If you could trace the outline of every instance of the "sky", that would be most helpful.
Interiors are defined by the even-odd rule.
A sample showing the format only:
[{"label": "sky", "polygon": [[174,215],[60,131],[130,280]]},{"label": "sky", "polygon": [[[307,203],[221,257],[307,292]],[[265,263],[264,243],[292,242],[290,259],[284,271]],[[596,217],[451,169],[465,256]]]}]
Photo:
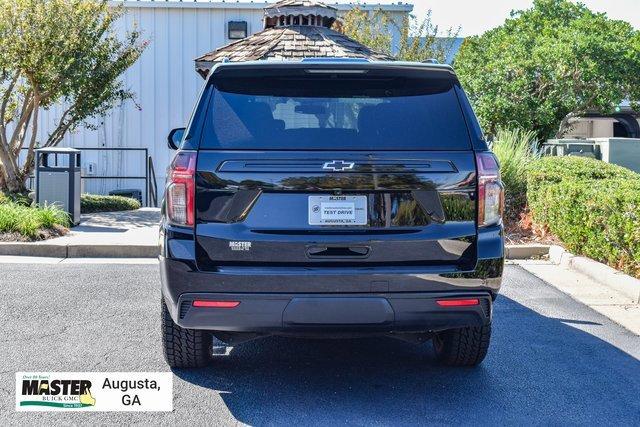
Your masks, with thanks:
[{"label": "sky", "polygon": [[[432,21],[441,28],[457,27],[461,26],[460,37],[481,34],[487,30],[502,24],[512,9],[519,10],[529,8],[532,4],[533,0],[402,0],[403,3],[409,3],[414,5],[414,14],[418,17],[424,17],[428,9],[432,9]],[[640,29],[640,0],[581,0],[581,2],[591,9],[598,12],[606,12],[610,18],[625,20],[633,25],[636,29]],[[380,0],[366,0],[365,3],[397,3],[397,0],[390,1]]]}]

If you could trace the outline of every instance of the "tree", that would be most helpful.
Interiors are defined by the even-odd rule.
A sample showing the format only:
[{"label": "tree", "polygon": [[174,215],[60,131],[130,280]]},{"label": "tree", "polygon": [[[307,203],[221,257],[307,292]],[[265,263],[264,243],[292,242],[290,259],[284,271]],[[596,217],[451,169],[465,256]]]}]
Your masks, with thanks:
[{"label": "tree", "polygon": [[459,77],[486,131],[492,135],[500,128],[518,127],[535,131],[538,138],[546,138],[554,134],[561,136],[568,128],[571,118],[589,111],[609,113],[625,99],[633,101],[640,100],[640,35],[628,22],[610,19],[603,13],[594,13],[582,4],[563,0],[535,0],[531,9],[513,12],[504,24],[481,35],[466,39],[456,57],[454,64]]},{"label": "tree", "polygon": [[[38,146],[48,147],[57,145],[68,132],[83,124],[90,127],[89,119],[106,114],[111,108],[133,97],[133,93],[124,87],[120,75],[137,60],[146,46],[146,42],[142,42],[138,31],[129,32],[121,39],[116,36],[114,28],[116,21],[123,13],[123,9],[110,7],[106,1],[84,0],[0,0],[0,115],[0,192],[24,192],[26,179],[33,169],[34,149]],[[39,113],[60,102],[64,107],[53,129],[42,142],[38,140]],[[18,157],[23,147],[27,148],[26,161],[19,166]]]},{"label": "tree", "polygon": [[[449,29],[439,38],[439,27],[433,23],[430,9],[424,19],[420,21],[413,15],[409,15],[403,18],[402,23],[398,24],[385,10],[377,9],[371,13],[356,6],[348,11],[336,24],[337,29],[360,43],[376,51],[388,54],[399,60],[412,61],[424,61],[430,59],[436,59],[440,62],[445,62],[453,46],[455,39],[459,33],[459,29]],[[399,39],[395,45],[392,35],[392,28],[399,32]]]}]

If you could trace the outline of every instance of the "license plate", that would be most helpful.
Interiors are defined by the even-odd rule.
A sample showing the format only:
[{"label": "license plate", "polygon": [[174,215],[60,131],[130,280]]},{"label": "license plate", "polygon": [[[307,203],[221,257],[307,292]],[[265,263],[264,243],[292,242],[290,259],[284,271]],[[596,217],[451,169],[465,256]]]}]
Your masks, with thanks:
[{"label": "license plate", "polygon": [[308,200],[309,216],[309,225],[367,225],[367,196],[325,196],[309,196]]}]

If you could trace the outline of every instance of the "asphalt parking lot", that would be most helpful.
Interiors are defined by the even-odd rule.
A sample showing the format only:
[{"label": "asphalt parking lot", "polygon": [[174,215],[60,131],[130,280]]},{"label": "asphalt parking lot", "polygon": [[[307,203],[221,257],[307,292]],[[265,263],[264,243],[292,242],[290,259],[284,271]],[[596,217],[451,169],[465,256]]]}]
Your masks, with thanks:
[{"label": "asphalt parking lot", "polygon": [[0,326],[2,330],[0,349],[0,425],[57,423],[130,424],[281,424],[327,425],[336,424],[571,424],[640,425],[640,338],[539,280],[515,265],[507,267],[502,297],[496,302],[492,346],[483,366],[475,369],[450,369],[436,365],[430,345],[419,346],[391,339],[309,340],[270,338],[238,346],[208,369],[174,372],[174,413],[15,413],[14,383],[16,371],[167,371],[160,350],[158,266],[152,265],[102,264],[0,264]]}]

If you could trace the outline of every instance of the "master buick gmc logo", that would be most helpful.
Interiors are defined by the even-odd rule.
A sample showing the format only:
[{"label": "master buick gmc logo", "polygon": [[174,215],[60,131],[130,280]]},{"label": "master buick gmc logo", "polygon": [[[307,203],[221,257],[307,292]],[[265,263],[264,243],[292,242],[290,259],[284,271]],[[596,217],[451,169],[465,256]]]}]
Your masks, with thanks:
[{"label": "master buick gmc logo", "polygon": [[334,161],[324,163],[323,168],[324,170],[339,171],[352,170],[354,167],[354,162],[347,162],[340,160],[332,160]]},{"label": "master buick gmc logo", "polygon": [[251,248],[251,242],[247,241],[233,241],[229,242],[229,248],[233,251],[249,251]]}]

